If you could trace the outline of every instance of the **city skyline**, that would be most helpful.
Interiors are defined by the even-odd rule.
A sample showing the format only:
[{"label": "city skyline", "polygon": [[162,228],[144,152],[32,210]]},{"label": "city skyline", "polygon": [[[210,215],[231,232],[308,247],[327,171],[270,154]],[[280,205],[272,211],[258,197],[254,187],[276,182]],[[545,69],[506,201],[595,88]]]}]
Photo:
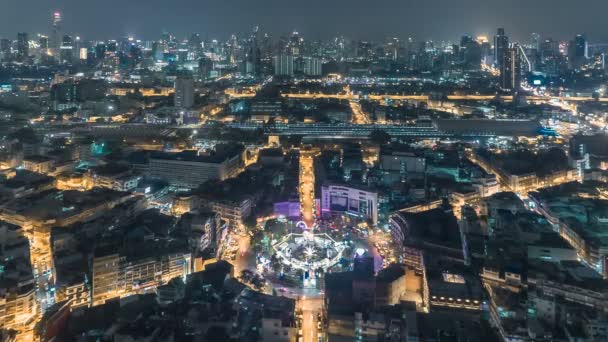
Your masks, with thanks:
[{"label": "city skyline", "polygon": [[595,0],[425,0],[342,0],[294,2],[274,0],[106,0],[102,2],[67,0],[4,0],[0,5],[0,342],[109,340],[121,341],[331,342],[346,341],[608,341],[608,31],[602,27],[608,3]]},{"label": "city skyline", "polygon": [[[8,11],[0,11],[0,36],[6,38],[15,36],[17,32],[46,33],[50,32],[50,17],[55,10],[63,14],[63,31],[80,35],[87,39],[107,39],[119,37],[132,36],[142,39],[156,39],[165,30],[182,39],[193,33],[200,33],[204,39],[224,39],[233,34],[246,34],[254,26],[260,26],[261,30],[275,36],[286,35],[295,30],[312,40],[344,36],[351,39],[375,40],[393,36],[402,38],[412,37],[418,40],[456,40],[463,34],[492,36],[497,27],[504,27],[514,40],[526,41],[533,32],[556,39],[570,39],[574,34],[583,33],[593,42],[608,41],[608,32],[604,32],[599,15],[608,9],[608,4],[586,0],[581,1],[574,5],[567,1],[556,1],[541,0],[531,4],[518,0],[519,4],[505,3],[496,0],[486,1],[482,7],[472,0],[466,0],[457,4],[444,0],[436,0],[430,3],[418,4],[389,0],[384,0],[382,6],[371,6],[359,1],[349,2],[347,7],[343,0],[334,1],[330,6],[318,0],[309,1],[306,5],[287,5],[275,0],[266,0],[258,3],[236,0],[229,5],[215,0],[208,3],[201,3],[185,0],[166,2],[156,0],[148,1],[144,7],[138,2],[123,4],[113,0],[98,4],[82,3],[71,0],[59,0],[42,5],[31,0],[6,3]],[[542,12],[550,5],[555,10],[550,17]],[[28,13],[23,16],[14,16],[13,13]]]}]

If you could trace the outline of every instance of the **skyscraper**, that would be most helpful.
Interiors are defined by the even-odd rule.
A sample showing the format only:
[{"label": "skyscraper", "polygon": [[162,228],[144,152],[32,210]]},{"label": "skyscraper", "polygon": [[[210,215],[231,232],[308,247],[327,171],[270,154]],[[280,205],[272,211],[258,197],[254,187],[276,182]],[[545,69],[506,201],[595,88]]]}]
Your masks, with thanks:
[{"label": "skyscraper", "polygon": [[505,34],[504,28],[498,28],[497,34],[494,38],[494,55],[495,63],[498,69],[502,71],[502,64],[506,53],[509,48],[509,38]]},{"label": "skyscraper", "polygon": [[213,66],[213,61],[207,57],[203,57],[199,59],[199,65],[198,63],[199,71],[199,76],[201,80],[205,80],[209,78],[214,65]]},{"label": "skyscraper", "polygon": [[9,39],[0,39],[0,56],[2,60],[8,59],[11,53],[11,43]]},{"label": "skyscraper", "polygon": [[303,60],[303,72],[305,75],[312,76],[321,76],[322,74],[322,66],[321,61],[319,58],[311,57],[304,57]]},{"label": "skyscraper", "polygon": [[504,53],[500,71],[500,87],[504,90],[516,92],[520,89],[522,68],[523,51],[516,43],[512,47],[507,49]]},{"label": "skyscraper", "polygon": [[40,34],[38,41],[41,49],[46,51],[49,47],[49,39],[47,36],[41,35]]},{"label": "skyscraper", "polygon": [[53,13],[52,18],[52,24],[50,40],[50,48],[55,50],[59,50],[61,46],[62,35],[61,32],[61,24],[62,20],[61,13],[57,11]]},{"label": "skyscraper", "polygon": [[479,69],[482,57],[482,52],[480,44],[476,41],[470,36],[464,35],[461,39],[460,47],[459,52],[461,55],[461,60],[463,64],[464,68],[471,70]]},{"label": "skyscraper", "polygon": [[579,67],[586,62],[589,57],[588,54],[588,45],[585,35],[579,34],[569,43],[568,54],[569,64],[571,68],[575,68]]},{"label": "skyscraper", "polygon": [[174,101],[175,107],[182,109],[188,109],[192,107],[194,103],[194,81],[192,77],[188,75],[183,75],[177,77],[174,84],[175,92]]},{"label": "skyscraper", "polygon": [[259,29],[256,25],[253,30],[251,36],[249,40],[249,45],[246,51],[245,59],[244,64],[244,73],[252,75],[258,75],[261,71],[261,63],[259,43],[258,38],[258,33]]},{"label": "skyscraper", "polygon": [[29,55],[29,43],[28,34],[24,32],[22,32],[17,34],[17,56],[20,61],[24,61]]},{"label": "skyscraper", "polygon": [[59,55],[61,64],[62,63],[71,63],[73,60],[73,55],[74,43],[72,37],[68,35],[64,35],[62,39],[62,41],[60,49],[60,55]]},{"label": "skyscraper", "polygon": [[280,76],[292,76],[294,72],[294,57],[290,55],[286,55],[282,54],[284,55],[279,55],[274,57],[274,74]]}]

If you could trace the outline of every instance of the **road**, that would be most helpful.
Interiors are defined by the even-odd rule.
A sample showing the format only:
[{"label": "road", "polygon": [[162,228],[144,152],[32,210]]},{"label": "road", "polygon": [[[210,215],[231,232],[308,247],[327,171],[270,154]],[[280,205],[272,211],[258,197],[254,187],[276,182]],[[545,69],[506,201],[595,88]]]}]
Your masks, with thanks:
[{"label": "road", "polygon": [[324,298],[321,296],[309,297],[311,296],[303,296],[298,302],[298,308],[302,310],[302,326],[303,342],[318,342],[319,338],[318,323],[317,315],[322,312],[324,302]]},{"label": "road", "polygon": [[354,101],[349,101],[350,106],[352,113],[352,123],[357,124],[370,124],[371,122],[368,115],[362,110],[361,106],[358,102]]},{"label": "road", "polygon": [[[322,99],[355,100],[364,99],[372,101],[381,101],[389,99],[399,101],[411,100],[428,102],[431,98],[427,95],[417,95],[413,94],[407,95],[367,95],[363,96],[351,93],[343,94],[321,94],[299,93],[282,94],[284,98],[304,99]],[[572,102],[608,102],[608,97],[602,97],[598,99],[591,97],[583,97],[545,96],[534,96],[527,96],[527,101],[550,101],[554,100]],[[497,95],[447,95],[447,101],[489,101],[495,99]],[[251,98],[255,96],[254,92],[243,93],[239,93],[227,91],[226,94],[232,98]],[[513,96],[508,95],[500,96],[501,100],[509,102],[513,100]]]},{"label": "road", "polygon": [[254,256],[252,250],[250,247],[250,239],[249,235],[240,235],[232,234],[233,238],[237,239],[239,245],[239,249],[237,253],[236,259],[233,263],[235,270],[235,275],[239,276],[243,270],[248,269],[255,272],[256,268],[255,263],[255,254]]},{"label": "road", "polygon": [[315,201],[314,192],[315,186],[314,163],[314,156],[319,152],[315,150],[306,151],[301,150],[300,155],[299,183],[301,208],[302,218],[310,228],[314,221],[314,199]]}]

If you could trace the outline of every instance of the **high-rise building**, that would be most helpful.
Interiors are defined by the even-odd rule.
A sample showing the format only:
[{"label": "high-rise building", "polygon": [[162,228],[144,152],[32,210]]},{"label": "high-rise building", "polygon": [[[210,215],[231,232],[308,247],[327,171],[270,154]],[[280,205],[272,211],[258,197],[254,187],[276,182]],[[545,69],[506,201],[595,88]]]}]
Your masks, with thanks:
[{"label": "high-rise building", "polygon": [[2,57],[2,59],[6,59],[10,56],[11,52],[11,43],[9,39],[0,39],[0,57]]},{"label": "high-rise building", "polygon": [[322,74],[322,66],[321,61],[319,58],[311,57],[304,57],[303,60],[303,72],[305,75],[312,76],[321,76]]},{"label": "high-rise building", "polygon": [[501,63],[500,76],[500,87],[505,90],[509,91],[516,92],[520,89],[522,69],[522,60],[525,59],[525,55],[519,45],[515,44],[512,47],[506,50]]},{"label": "high-rise building", "polygon": [[532,49],[540,50],[541,41],[541,37],[540,34],[536,33],[532,33],[531,35],[530,46]]},{"label": "high-rise building", "polygon": [[28,34],[24,32],[22,32],[17,34],[17,53],[18,59],[22,61],[26,59],[29,55],[29,43]]},{"label": "high-rise building", "polygon": [[52,14],[52,25],[50,39],[50,48],[56,51],[60,50],[62,39],[61,27],[62,17],[60,12],[57,11]]},{"label": "high-rise building", "polygon": [[213,61],[207,57],[203,57],[199,59],[199,71],[198,69],[200,80],[204,80],[208,79],[211,75],[211,71],[213,70]]},{"label": "high-rise building", "polygon": [[460,48],[459,51],[461,55],[461,59],[464,67],[467,69],[475,70],[480,68],[482,58],[482,54],[481,45],[475,40],[470,36],[466,35],[461,38]]},{"label": "high-rise building", "polygon": [[176,108],[186,109],[191,108],[194,104],[194,79],[190,76],[183,75],[185,76],[178,76],[175,81],[174,85],[175,91],[174,103]]},{"label": "high-rise building", "polygon": [[588,54],[588,45],[585,35],[579,34],[569,43],[568,53],[569,65],[571,68],[575,68],[579,67],[586,62],[589,57]]},{"label": "high-rise building", "polygon": [[261,66],[260,49],[258,39],[258,27],[256,26],[252,32],[252,34],[249,40],[249,45],[246,52],[244,63],[244,73],[251,75],[258,75],[261,71]]},{"label": "high-rise building", "polygon": [[50,45],[49,39],[48,37],[44,35],[40,35],[38,41],[41,50],[45,51],[50,48],[49,43]]},{"label": "high-rise building", "polygon": [[67,35],[63,35],[60,51],[60,55],[59,55],[61,64],[62,63],[71,63],[73,59],[73,54],[74,44],[71,36]]},{"label": "high-rise building", "polygon": [[290,55],[279,55],[274,57],[274,74],[278,76],[292,76],[294,72],[294,57]]},{"label": "high-rise building", "polygon": [[498,28],[497,34],[494,38],[494,55],[495,63],[498,69],[502,71],[502,65],[506,53],[509,48],[509,38],[505,34],[504,28]]}]

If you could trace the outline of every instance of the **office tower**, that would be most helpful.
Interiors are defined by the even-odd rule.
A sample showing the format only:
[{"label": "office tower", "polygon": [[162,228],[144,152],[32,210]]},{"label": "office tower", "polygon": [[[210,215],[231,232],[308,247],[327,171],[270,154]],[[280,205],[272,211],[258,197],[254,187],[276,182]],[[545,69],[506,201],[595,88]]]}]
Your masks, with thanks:
[{"label": "office tower", "polygon": [[261,64],[260,51],[258,39],[258,27],[256,26],[253,30],[248,43],[249,45],[246,51],[245,59],[244,64],[244,70],[245,74],[252,75],[258,75],[261,71]]},{"label": "office tower", "polygon": [[506,53],[509,48],[509,38],[505,34],[504,28],[498,28],[497,34],[494,38],[494,55],[495,63],[498,69],[502,71],[502,64],[504,57]]},{"label": "office tower", "polygon": [[541,37],[540,34],[536,33],[532,33],[531,36],[530,47],[533,49],[540,50],[541,41]]},{"label": "office tower", "polygon": [[175,81],[174,87],[175,91],[174,101],[175,107],[183,109],[187,109],[192,107],[194,103],[194,81],[192,77],[184,75],[185,76],[178,76]]},{"label": "office tower", "polygon": [[474,70],[479,69],[482,57],[481,45],[470,36],[466,35],[461,38],[460,49],[461,56],[461,60],[465,69],[470,69]]},{"label": "office tower", "polygon": [[62,37],[61,30],[61,24],[62,20],[61,13],[59,12],[54,12],[52,16],[52,24],[50,40],[50,48],[56,51],[60,50]]},{"label": "office tower", "polygon": [[49,49],[50,46],[48,45],[50,44],[48,36],[40,35],[38,40],[40,47],[40,49],[44,52]]},{"label": "office tower", "polygon": [[294,72],[294,60],[293,56],[287,55],[279,55],[274,57],[274,74],[278,76],[292,76]]},{"label": "office tower", "polygon": [[232,35],[227,44],[228,46],[228,54],[227,58],[228,62],[232,64],[237,63],[238,58],[239,54],[239,47],[238,40],[236,36],[237,35]]},{"label": "office tower", "polygon": [[500,87],[505,90],[515,92],[519,91],[521,80],[522,64],[522,60],[524,57],[523,51],[518,44],[514,44],[512,47],[506,50],[501,63],[500,76]]},{"label": "office tower", "polygon": [[188,41],[188,46],[189,54],[195,61],[201,55],[203,47],[202,39],[201,39],[199,34],[193,34]]},{"label": "office tower", "polygon": [[103,43],[98,43],[95,47],[95,57],[96,59],[100,59],[104,58],[106,50],[106,45]]},{"label": "office tower", "polygon": [[62,63],[71,63],[73,58],[73,42],[72,37],[68,35],[64,35],[62,39],[62,41],[60,51],[60,55],[59,55],[61,64]]},{"label": "office tower", "polygon": [[28,34],[23,32],[17,34],[17,56],[20,61],[23,61],[27,59],[29,55],[29,43]]},{"label": "office tower", "polygon": [[80,48],[78,54],[79,52],[79,59],[84,61],[88,59],[88,49],[86,48]]},{"label": "office tower", "polygon": [[203,57],[199,59],[199,76],[201,80],[205,80],[209,78],[212,70],[213,70],[213,61],[207,57]]},{"label": "office tower", "polygon": [[153,42],[151,51],[152,59],[155,61],[162,61],[164,56],[164,50],[163,43],[161,42]]},{"label": "office tower", "polygon": [[9,56],[11,51],[11,43],[9,39],[0,39],[0,54],[5,58]]},{"label": "office tower", "polygon": [[585,35],[579,34],[569,43],[568,54],[569,64],[571,68],[577,68],[584,64],[587,60],[589,58],[588,53],[588,45]]}]

